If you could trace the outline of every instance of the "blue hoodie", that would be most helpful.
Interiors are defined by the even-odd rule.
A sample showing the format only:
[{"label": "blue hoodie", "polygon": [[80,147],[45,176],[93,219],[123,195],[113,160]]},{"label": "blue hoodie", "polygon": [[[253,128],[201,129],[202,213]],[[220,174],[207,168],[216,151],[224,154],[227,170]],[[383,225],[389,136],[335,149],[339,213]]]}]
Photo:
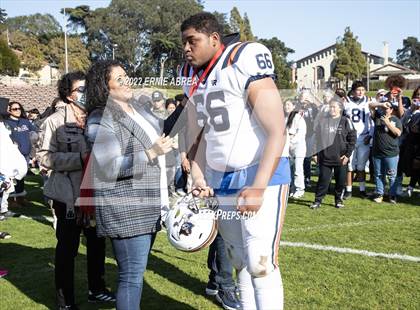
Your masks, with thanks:
[{"label": "blue hoodie", "polygon": [[17,121],[13,119],[9,118],[3,121],[11,132],[10,136],[13,142],[18,144],[19,151],[26,157],[30,154],[31,150],[30,131],[37,131],[36,127],[28,120],[20,117]]}]

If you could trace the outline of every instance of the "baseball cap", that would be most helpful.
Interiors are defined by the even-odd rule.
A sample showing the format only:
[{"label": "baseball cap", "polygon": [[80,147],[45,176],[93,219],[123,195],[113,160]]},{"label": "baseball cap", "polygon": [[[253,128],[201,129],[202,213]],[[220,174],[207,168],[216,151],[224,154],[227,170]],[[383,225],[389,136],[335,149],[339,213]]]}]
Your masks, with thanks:
[{"label": "baseball cap", "polygon": [[376,94],[376,95],[381,94],[386,94],[388,91],[384,89],[379,89]]},{"label": "baseball cap", "polygon": [[158,91],[154,91],[152,94],[152,101],[154,102],[159,101],[164,99],[162,92]]}]

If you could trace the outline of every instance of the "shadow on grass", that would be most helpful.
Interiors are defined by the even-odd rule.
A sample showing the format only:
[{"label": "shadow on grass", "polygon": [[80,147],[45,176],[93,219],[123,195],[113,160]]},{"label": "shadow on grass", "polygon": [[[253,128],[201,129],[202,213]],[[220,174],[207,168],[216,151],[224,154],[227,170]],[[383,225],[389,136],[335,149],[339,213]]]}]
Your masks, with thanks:
[{"label": "shadow on grass", "polygon": [[[176,266],[160,258],[153,254],[154,250],[153,249],[149,257],[147,269],[152,271],[169,281],[178,285],[188,290],[193,294],[203,296],[216,305],[220,306],[214,298],[209,298],[205,293],[205,288],[207,283],[205,283],[196,278],[191,276],[180,269]],[[192,308],[181,308],[184,309],[194,309]],[[170,309],[173,309],[171,305]]]},{"label": "shadow on grass", "polygon": [[[42,249],[29,247],[13,243],[5,243],[1,245],[1,257],[0,264],[2,268],[8,269],[9,273],[4,280],[9,281],[14,287],[25,295],[36,304],[42,305],[49,309],[56,309],[54,277],[54,248],[46,248]],[[79,253],[76,259],[75,274],[75,286],[76,302],[81,309],[115,309],[115,303],[103,303],[91,304],[87,302],[87,292],[86,255]],[[188,305],[161,294],[148,285],[145,280],[142,299],[142,308],[147,309],[160,309],[164,305],[170,309],[195,309]],[[175,267],[151,255],[151,263],[154,267],[153,270],[164,276],[169,277],[165,272],[174,271]],[[107,278],[112,278],[113,285],[116,285],[117,273],[117,267],[112,264],[106,264],[106,272]],[[201,287],[201,282],[184,274],[180,279],[191,284],[186,288],[190,289],[199,282]]]}]

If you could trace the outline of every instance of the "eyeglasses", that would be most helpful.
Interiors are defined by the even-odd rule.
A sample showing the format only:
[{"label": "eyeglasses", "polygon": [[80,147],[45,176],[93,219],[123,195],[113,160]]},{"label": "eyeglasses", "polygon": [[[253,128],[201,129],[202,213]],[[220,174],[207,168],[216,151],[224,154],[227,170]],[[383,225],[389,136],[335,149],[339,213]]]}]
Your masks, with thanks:
[{"label": "eyeglasses", "polygon": [[83,93],[85,90],[85,86],[80,86],[76,88],[71,91],[73,93],[75,91],[79,91],[77,92]]},{"label": "eyeglasses", "polygon": [[23,109],[19,108],[11,108],[10,111],[20,111]]}]

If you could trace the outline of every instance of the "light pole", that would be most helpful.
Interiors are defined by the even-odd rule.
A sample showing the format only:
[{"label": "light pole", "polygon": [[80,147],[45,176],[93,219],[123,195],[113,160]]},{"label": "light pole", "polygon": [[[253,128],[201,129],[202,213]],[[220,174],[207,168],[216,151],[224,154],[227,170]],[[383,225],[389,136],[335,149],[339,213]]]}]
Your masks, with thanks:
[{"label": "light pole", "polygon": [[67,75],[68,71],[68,60],[67,43],[67,30],[66,13],[66,8],[63,9],[64,21],[64,36],[65,54],[65,72]]},{"label": "light pole", "polygon": [[112,44],[112,59],[115,60],[115,51],[114,51],[118,46],[118,44]]},{"label": "light pole", "polygon": [[367,53],[367,91],[370,91],[370,55],[371,54]]}]

